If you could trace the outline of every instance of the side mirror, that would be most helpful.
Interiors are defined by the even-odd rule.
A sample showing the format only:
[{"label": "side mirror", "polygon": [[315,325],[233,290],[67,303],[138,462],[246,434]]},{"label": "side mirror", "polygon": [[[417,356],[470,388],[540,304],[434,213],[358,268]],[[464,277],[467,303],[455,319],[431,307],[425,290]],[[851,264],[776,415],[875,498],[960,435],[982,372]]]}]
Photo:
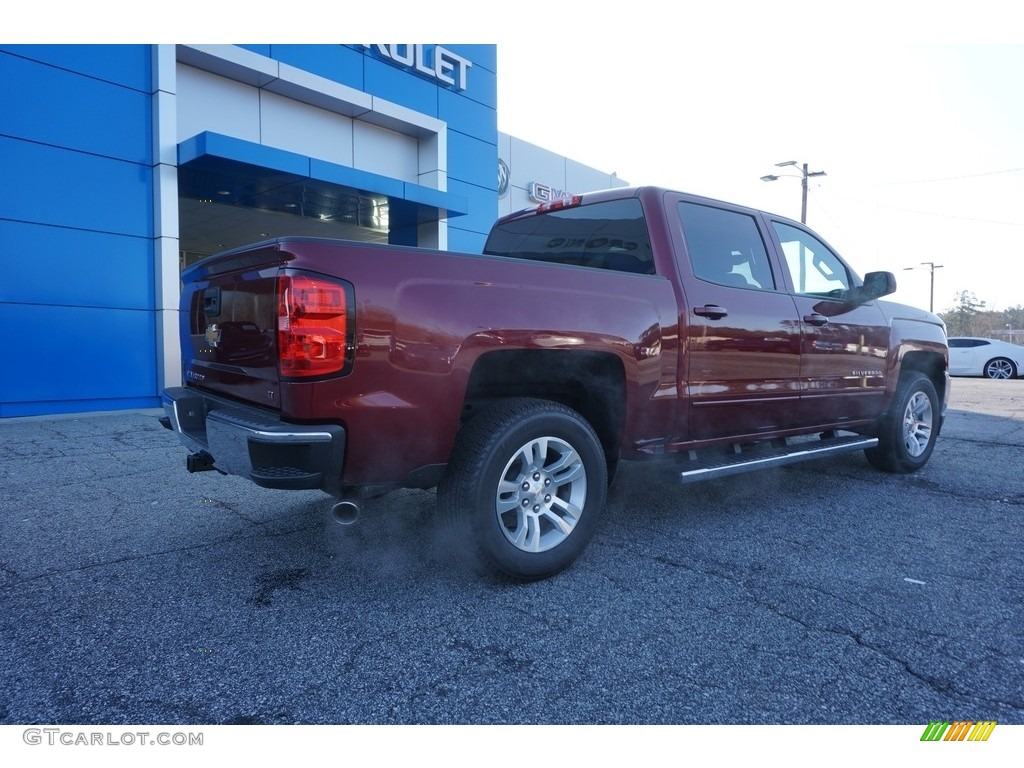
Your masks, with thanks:
[{"label": "side mirror", "polygon": [[860,297],[863,302],[870,301],[896,292],[896,280],[893,273],[885,271],[875,271],[865,275]]},{"label": "side mirror", "polygon": [[814,306],[814,311],[829,317],[840,315],[880,297],[894,293],[896,289],[896,280],[892,272],[870,272],[865,277],[862,285],[853,287],[843,292],[838,298],[838,302],[834,299],[820,302]]}]

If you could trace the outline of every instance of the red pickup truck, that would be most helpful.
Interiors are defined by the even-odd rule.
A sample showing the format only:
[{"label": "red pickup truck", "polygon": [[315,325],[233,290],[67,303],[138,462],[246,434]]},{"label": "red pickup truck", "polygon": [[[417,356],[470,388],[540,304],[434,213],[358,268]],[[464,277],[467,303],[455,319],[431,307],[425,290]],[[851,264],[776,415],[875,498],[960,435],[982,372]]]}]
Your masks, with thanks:
[{"label": "red pickup truck", "polygon": [[889,472],[912,472],[926,464],[939,433],[950,393],[945,327],[934,314],[877,299],[896,290],[888,271],[858,277],[824,240],[797,222],[756,210],[660,188],[642,187],[572,195],[504,217],[494,225],[482,255],[332,240],[282,238],[211,256],[184,270],[180,309],[184,385],[164,391],[165,423],[189,449],[187,469],[240,475],[270,489],[320,489],[337,498],[333,515],[341,522],[354,522],[363,500],[397,488],[438,488],[439,511],[463,547],[491,572],[523,581],[551,576],[574,562],[594,531],[619,460],[661,459],[681,483],[861,449],[871,464]]}]

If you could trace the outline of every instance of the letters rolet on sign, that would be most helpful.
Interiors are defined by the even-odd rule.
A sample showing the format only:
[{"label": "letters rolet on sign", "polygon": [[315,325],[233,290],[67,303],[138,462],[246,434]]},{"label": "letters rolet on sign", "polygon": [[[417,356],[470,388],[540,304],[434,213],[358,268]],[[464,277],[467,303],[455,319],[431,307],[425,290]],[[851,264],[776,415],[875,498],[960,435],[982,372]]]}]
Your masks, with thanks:
[{"label": "letters rolet on sign", "polygon": [[471,61],[454,53],[439,45],[429,46],[418,44],[364,44],[364,48],[375,50],[379,54],[402,66],[413,69],[418,72],[448,85],[455,86],[457,90],[465,90],[467,86],[467,75],[469,68],[473,66]]}]

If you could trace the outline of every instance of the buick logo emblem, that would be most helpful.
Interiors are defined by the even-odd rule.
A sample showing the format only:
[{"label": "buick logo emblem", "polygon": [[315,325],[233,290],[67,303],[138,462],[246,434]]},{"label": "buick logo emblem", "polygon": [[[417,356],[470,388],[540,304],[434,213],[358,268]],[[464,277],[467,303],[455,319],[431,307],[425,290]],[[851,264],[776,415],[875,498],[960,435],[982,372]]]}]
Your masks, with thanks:
[{"label": "buick logo emblem", "polygon": [[498,197],[502,198],[506,196],[509,190],[510,170],[508,166],[500,157],[498,160]]},{"label": "buick logo emblem", "polygon": [[217,324],[212,324],[206,327],[205,338],[208,345],[212,348],[217,348],[221,340],[222,330]]}]

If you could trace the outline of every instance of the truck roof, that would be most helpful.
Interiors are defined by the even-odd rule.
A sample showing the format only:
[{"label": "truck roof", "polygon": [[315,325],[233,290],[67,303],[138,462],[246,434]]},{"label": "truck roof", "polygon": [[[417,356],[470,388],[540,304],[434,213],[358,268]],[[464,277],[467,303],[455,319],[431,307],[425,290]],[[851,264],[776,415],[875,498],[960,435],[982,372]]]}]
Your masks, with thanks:
[{"label": "truck roof", "polygon": [[[618,199],[633,198],[655,200],[668,193],[680,195],[694,202],[725,205],[752,213],[762,212],[758,209],[733,202],[700,195],[666,187],[650,185],[642,185],[589,191],[584,193],[568,194],[554,200],[527,207],[501,217],[495,223],[495,227],[507,221],[515,220],[551,210]],[[797,223],[787,217],[771,214],[773,218],[792,224]]]}]

